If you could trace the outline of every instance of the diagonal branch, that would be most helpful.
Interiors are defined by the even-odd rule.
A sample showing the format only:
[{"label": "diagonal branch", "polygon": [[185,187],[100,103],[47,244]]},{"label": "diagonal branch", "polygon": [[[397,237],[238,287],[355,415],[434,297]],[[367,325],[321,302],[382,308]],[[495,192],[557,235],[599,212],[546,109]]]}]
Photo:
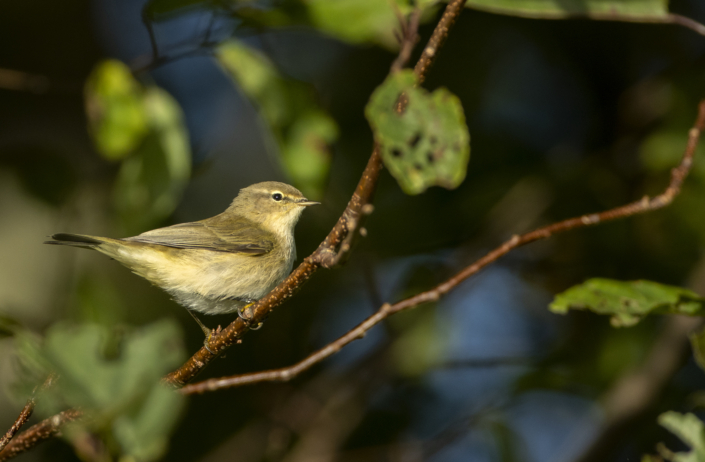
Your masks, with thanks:
[{"label": "diagonal branch", "polygon": [[[374,210],[371,204],[383,163],[376,145],[353,195],[340,218],[329,234],[314,252],[309,256],[278,286],[251,308],[251,317],[248,323],[239,318],[228,326],[209,342],[209,350],[204,347],[197,352],[181,367],[167,376],[166,380],[180,386],[189,381],[217,356],[239,340],[250,328],[247,326],[263,322],[273,309],[289,298],[320,268],[329,268],[340,262],[350,249],[352,236],[359,228],[361,221]],[[451,0],[433,33],[415,69],[419,82],[423,80],[456,19],[461,12],[466,0]],[[405,34],[405,37],[415,38],[416,34]],[[428,53],[427,49],[432,49],[433,53]],[[402,51],[407,48],[402,44]]]},{"label": "diagonal branch", "polygon": [[391,315],[417,306],[423,303],[437,300],[448,293],[464,281],[514,249],[535,241],[548,238],[552,235],[609,221],[656,210],[668,206],[679,193],[682,185],[690,170],[695,152],[701,133],[705,128],[705,99],[699,103],[698,115],[694,125],[689,131],[687,147],[679,165],[672,169],[670,182],[662,193],[652,198],[646,196],[635,202],[601,212],[572,218],[543,227],[522,235],[516,235],[449,279],[433,288],[393,304],[384,304],[375,313],[344,335],[293,366],[255,373],[212,379],[184,386],[180,391],[185,394],[193,394],[262,382],[281,382],[290,380],[311,367],[336,353],[355,340],[363,338],[370,329]]}]

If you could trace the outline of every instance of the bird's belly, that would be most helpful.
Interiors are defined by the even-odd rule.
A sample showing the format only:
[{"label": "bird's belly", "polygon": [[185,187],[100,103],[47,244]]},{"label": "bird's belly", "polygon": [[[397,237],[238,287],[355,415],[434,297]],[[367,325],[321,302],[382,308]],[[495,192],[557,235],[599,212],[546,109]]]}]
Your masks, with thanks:
[{"label": "bird's belly", "polygon": [[256,256],[239,253],[230,253],[196,249],[172,249],[155,251],[151,248],[144,248],[120,260],[133,271],[169,293],[181,304],[193,310],[209,314],[229,313],[245,305],[247,300],[256,300],[262,297],[283,280],[291,270],[294,261],[283,259],[275,254]]}]

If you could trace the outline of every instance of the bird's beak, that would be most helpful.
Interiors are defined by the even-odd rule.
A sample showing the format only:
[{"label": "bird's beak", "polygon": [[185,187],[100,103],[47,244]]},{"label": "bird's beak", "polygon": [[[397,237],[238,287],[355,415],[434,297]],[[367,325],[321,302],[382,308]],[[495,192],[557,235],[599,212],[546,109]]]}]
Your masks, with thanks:
[{"label": "bird's beak", "polygon": [[295,203],[300,206],[305,206],[320,205],[320,202],[313,201],[309,201],[309,200],[304,198],[304,199],[301,200]]}]

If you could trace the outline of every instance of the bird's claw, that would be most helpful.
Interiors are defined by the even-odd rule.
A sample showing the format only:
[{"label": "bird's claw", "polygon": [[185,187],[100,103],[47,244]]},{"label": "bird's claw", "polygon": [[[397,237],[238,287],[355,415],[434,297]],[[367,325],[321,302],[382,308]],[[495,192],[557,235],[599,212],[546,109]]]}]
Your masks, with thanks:
[{"label": "bird's claw", "polygon": [[218,327],[214,329],[209,330],[207,335],[204,341],[204,346],[205,348],[210,354],[215,355],[215,353],[210,349],[209,345],[210,341],[213,337],[218,335],[221,331],[222,329],[220,325],[218,325]]},{"label": "bird's claw", "polygon": [[[253,314],[251,308],[255,302],[253,301],[241,308],[239,306],[237,309],[237,313],[240,318],[250,330],[259,330],[263,326],[263,322],[254,323],[252,322]],[[248,313],[246,316],[243,311],[247,311]]]}]

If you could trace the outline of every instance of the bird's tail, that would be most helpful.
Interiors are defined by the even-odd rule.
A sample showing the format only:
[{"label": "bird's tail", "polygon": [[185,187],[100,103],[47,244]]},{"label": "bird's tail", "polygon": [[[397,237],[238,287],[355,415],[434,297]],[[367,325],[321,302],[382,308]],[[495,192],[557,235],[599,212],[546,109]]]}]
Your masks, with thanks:
[{"label": "bird's tail", "polygon": [[94,249],[102,243],[103,243],[100,239],[91,236],[66,233],[59,233],[50,236],[53,240],[43,242],[46,244],[75,246],[77,247]]}]

